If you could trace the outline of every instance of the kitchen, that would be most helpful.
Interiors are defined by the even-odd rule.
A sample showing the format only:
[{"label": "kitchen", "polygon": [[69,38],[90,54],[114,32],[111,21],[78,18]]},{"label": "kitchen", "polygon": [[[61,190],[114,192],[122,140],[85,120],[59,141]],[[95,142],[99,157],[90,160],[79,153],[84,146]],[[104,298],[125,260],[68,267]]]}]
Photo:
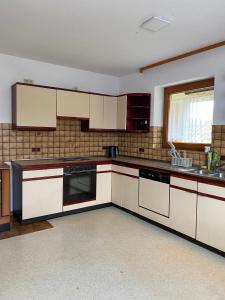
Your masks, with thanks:
[{"label": "kitchen", "polygon": [[[177,3],[175,16],[159,31],[146,30],[147,22],[134,27],[134,39],[147,47],[151,39],[155,38],[154,52],[161,51],[159,57],[138,51],[140,56],[130,70],[131,61],[123,57],[110,64],[102,53],[95,55],[94,59],[87,59],[88,55],[94,55],[90,49],[86,49],[76,62],[66,60],[59,51],[50,59],[45,47],[45,55],[37,52],[31,42],[29,51],[22,50],[20,40],[10,49],[9,45],[12,38],[1,29],[2,44],[8,46],[9,51],[0,47],[0,124],[1,188],[0,246],[2,270],[0,274],[1,282],[0,298],[5,299],[115,299],[223,299],[225,295],[224,285],[220,283],[225,279],[224,266],[225,240],[225,172],[223,168],[225,149],[224,61],[225,57],[223,36],[216,26],[211,28],[215,38],[204,36],[202,42],[194,43],[194,39],[187,39],[185,48],[160,49],[163,34],[166,39],[176,24],[182,25],[178,12],[185,18],[184,9]],[[3,2],[1,17],[16,15],[28,21],[23,5],[10,10],[11,4]],[[109,19],[120,9],[121,27],[126,33],[122,12],[126,7],[116,2],[115,7],[106,12]],[[33,3],[27,6],[36,23],[42,5]],[[209,5],[212,13],[222,27],[223,20],[218,17],[223,5],[215,2],[213,8]],[[66,0],[65,7],[70,8],[77,17],[77,21],[84,25],[75,11],[84,8],[79,0],[74,6]],[[147,19],[155,14],[144,0],[137,15],[142,18],[146,9],[150,11]],[[49,17],[57,18],[46,9],[42,27]],[[32,26],[27,29],[27,43],[33,39],[29,34],[35,30]],[[37,42],[41,43],[53,29],[49,28]],[[188,53],[189,49],[198,51],[177,59],[176,55]],[[127,21],[132,24],[136,5]],[[190,124],[186,126],[194,113],[199,115]],[[188,102],[196,109],[190,116]],[[189,10],[201,3],[197,2],[185,8]],[[177,152],[169,145],[169,141],[174,142]],[[165,3],[160,3],[169,13],[170,9]],[[174,56],[170,63],[162,61]],[[88,9],[91,21],[94,14]],[[14,23],[21,29],[16,17]],[[160,5],[150,1],[157,7],[159,12]],[[19,268],[19,276],[14,276]],[[113,49],[110,56],[113,62]],[[158,66],[151,65],[160,61]],[[195,38],[200,37],[196,31]],[[95,11],[96,7],[89,5]]]}]

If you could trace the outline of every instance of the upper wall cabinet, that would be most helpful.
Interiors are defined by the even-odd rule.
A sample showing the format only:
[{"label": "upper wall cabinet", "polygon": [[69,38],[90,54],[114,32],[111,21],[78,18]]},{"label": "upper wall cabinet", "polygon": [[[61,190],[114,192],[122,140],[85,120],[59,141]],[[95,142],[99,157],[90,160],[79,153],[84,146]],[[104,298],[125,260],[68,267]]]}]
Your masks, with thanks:
[{"label": "upper wall cabinet", "polygon": [[117,128],[117,97],[104,96],[104,100],[103,119],[103,129],[111,129],[116,130]]},{"label": "upper wall cabinet", "polygon": [[16,129],[35,129],[52,130],[56,129],[56,89],[41,87],[30,85],[16,83],[12,88],[12,115],[13,127]]},{"label": "upper wall cabinet", "polygon": [[65,118],[67,117],[81,119],[87,119],[89,118],[90,108],[90,95],[86,93],[82,93],[70,91],[61,90],[57,90],[57,117],[61,117]]},{"label": "upper wall cabinet", "polygon": [[103,117],[104,109],[104,97],[100,95],[90,95],[90,114],[89,127],[91,128],[98,129],[102,129],[104,126],[104,121]]},{"label": "upper wall cabinet", "polygon": [[82,121],[81,126],[81,131],[97,131],[95,130],[110,131],[119,130],[131,132],[148,132],[150,124],[150,111],[151,95],[146,93],[138,93],[134,94],[129,94],[122,96],[117,97],[103,96],[90,96],[90,121]]},{"label": "upper wall cabinet", "polygon": [[120,130],[126,130],[126,126],[127,112],[127,96],[125,95],[126,96],[121,96],[117,98],[117,129]]}]

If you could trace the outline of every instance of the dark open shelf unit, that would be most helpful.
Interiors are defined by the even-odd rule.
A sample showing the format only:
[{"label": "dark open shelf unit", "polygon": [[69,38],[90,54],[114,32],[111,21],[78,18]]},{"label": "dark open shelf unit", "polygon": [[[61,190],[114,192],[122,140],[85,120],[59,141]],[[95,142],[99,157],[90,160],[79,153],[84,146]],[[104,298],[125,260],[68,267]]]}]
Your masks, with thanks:
[{"label": "dark open shelf unit", "polygon": [[149,132],[150,122],[150,113],[151,95],[147,93],[135,93],[133,94],[128,94],[127,97],[127,129],[125,129],[129,132]]}]

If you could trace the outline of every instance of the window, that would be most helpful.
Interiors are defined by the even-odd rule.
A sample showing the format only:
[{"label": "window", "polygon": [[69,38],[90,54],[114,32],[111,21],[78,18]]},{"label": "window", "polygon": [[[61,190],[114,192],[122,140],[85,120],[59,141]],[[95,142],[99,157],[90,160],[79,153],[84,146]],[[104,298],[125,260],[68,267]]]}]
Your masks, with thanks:
[{"label": "window", "polygon": [[164,88],[164,117],[163,140],[163,146],[168,147],[168,141],[172,141],[178,149],[179,148],[193,150],[202,150],[205,145],[211,144],[213,115],[214,97],[214,79],[209,79],[205,80]]}]

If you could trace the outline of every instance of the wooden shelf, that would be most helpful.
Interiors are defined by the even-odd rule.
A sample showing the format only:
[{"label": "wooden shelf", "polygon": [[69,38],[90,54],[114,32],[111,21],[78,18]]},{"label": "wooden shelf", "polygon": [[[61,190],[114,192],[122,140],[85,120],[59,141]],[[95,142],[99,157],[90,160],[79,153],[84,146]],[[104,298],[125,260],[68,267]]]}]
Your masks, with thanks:
[{"label": "wooden shelf", "polygon": [[149,108],[149,106],[143,105],[130,105],[129,108]]},{"label": "wooden shelf", "polygon": [[146,120],[147,119],[148,121],[148,117],[129,117],[126,119],[131,120]]}]

